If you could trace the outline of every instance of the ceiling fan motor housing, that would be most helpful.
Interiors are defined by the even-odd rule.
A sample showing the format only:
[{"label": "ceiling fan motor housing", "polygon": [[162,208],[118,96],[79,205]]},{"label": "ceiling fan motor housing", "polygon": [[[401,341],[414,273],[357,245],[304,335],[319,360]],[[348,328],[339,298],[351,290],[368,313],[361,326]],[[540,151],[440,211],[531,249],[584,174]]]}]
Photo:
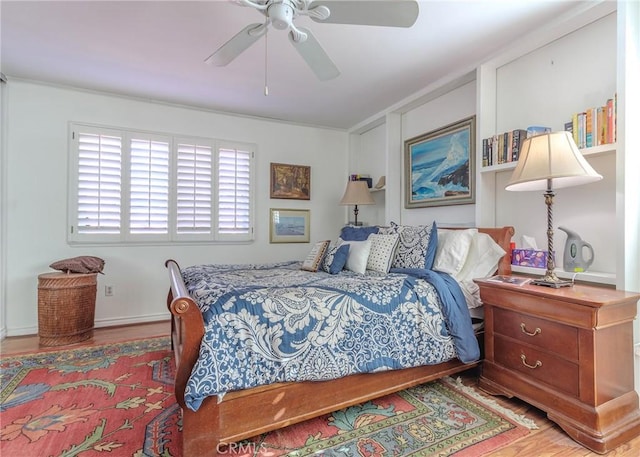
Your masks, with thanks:
[{"label": "ceiling fan motor housing", "polygon": [[277,29],[282,30],[286,30],[291,26],[294,15],[294,9],[290,1],[286,0],[280,3],[274,3],[269,6],[267,11],[267,15],[271,21],[272,25]]}]

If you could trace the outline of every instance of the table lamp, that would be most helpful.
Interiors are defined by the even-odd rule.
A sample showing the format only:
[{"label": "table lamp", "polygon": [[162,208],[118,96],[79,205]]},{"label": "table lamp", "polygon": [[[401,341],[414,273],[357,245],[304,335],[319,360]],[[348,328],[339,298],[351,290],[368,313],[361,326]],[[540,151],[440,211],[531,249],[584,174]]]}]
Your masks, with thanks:
[{"label": "table lamp", "polygon": [[521,146],[520,157],[512,176],[506,187],[507,191],[526,191],[545,190],[544,195],[547,208],[547,243],[548,247],[546,263],[546,274],[542,277],[533,281],[534,284],[556,288],[572,285],[572,281],[565,281],[558,278],[554,271],[555,267],[553,241],[553,215],[552,208],[555,189],[585,184],[600,180],[604,178],[594,170],[584,158],[574,141],[571,133],[563,131],[537,135],[526,139]]},{"label": "table lamp", "polygon": [[370,192],[366,181],[348,181],[345,192],[340,202],[340,205],[354,205],[354,225],[358,226],[358,205],[373,205],[375,202]]}]

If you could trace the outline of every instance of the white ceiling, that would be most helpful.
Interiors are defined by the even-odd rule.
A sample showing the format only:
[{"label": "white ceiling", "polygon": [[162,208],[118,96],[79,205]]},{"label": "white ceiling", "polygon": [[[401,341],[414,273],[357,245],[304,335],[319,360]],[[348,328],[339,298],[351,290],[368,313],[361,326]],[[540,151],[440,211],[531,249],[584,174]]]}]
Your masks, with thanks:
[{"label": "white ceiling", "polygon": [[[226,67],[216,67],[203,63],[209,55],[249,23],[261,22],[264,18],[258,11],[223,0],[199,1],[18,1],[2,0],[0,13],[1,39],[0,69],[9,81],[13,78],[36,80],[222,111],[344,129],[351,128],[445,76],[467,71],[524,33],[541,26],[547,20],[577,6],[578,2],[565,0],[419,1],[420,17],[411,29],[315,23],[307,17],[295,18],[296,25],[309,28],[341,71],[339,78],[324,82],[318,81],[288,40],[285,32],[273,29],[268,34],[266,75],[265,70],[265,39],[261,39]],[[264,96],[265,78],[269,94]]]}]

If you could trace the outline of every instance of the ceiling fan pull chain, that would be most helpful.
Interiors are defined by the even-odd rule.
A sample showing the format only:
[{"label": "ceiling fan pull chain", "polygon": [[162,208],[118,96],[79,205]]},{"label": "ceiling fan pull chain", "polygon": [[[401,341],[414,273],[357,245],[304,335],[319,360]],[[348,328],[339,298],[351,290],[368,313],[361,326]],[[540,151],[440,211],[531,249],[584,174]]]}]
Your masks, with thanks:
[{"label": "ceiling fan pull chain", "polygon": [[268,77],[268,64],[267,66],[268,58],[268,29],[265,33],[265,45],[264,76],[264,95],[268,97],[268,85],[267,81]]}]

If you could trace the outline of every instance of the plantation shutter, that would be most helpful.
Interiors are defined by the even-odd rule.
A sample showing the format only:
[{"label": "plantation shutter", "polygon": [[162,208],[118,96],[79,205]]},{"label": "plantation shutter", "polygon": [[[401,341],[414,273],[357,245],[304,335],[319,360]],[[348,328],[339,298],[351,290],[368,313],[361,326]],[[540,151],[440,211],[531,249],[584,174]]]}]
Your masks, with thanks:
[{"label": "plantation shutter", "polygon": [[177,147],[176,188],[177,192],[176,199],[177,212],[176,217],[176,234],[211,234],[212,224],[212,145],[188,144],[178,142]]},{"label": "plantation shutter", "polygon": [[252,234],[251,199],[251,174],[253,153],[247,148],[241,148],[221,146],[218,150],[218,232],[224,239],[224,235],[245,235],[244,239],[250,239]]},{"label": "plantation shutter", "polygon": [[246,242],[254,239],[254,144],[221,141],[210,138],[180,137],[160,133],[128,130],[87,124],[70,123],[69,189],[68,242],[72,244],[95,243],[118,243],[125,244],[201,242]]},{"label": "plantation shutter", "polygon": [[121,191],[122,169],[122,138],[117,132],[113,134],[82,132],[75,132],[75,139],[77,146],[77,187],[75,233],[80,234],[119,234],[121,230]]},{"label": "plantation shutter", "polygon": [[130,204],[129,225],[131,234],[169,234],[169,141],[149,138],[132,138],[130,142]]}]

